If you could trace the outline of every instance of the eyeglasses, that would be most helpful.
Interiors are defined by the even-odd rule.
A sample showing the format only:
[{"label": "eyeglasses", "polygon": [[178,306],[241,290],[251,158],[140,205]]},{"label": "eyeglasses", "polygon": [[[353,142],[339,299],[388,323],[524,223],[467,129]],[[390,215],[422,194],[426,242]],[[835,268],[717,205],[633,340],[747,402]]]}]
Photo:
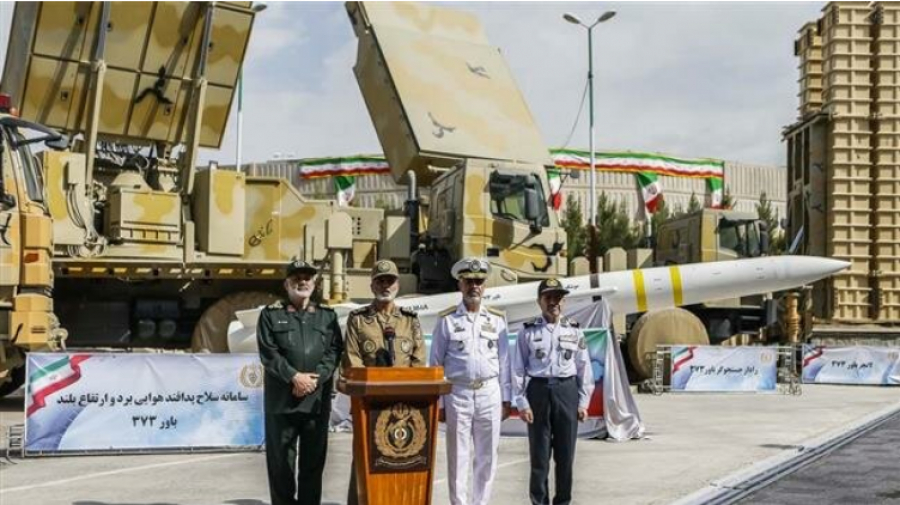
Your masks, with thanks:
[{"label": "eyeglasses", "polygon": [[463,281],[469,284],[478,285],[482,285],[485,283],[486,279],[480,278],[467,278]]}]

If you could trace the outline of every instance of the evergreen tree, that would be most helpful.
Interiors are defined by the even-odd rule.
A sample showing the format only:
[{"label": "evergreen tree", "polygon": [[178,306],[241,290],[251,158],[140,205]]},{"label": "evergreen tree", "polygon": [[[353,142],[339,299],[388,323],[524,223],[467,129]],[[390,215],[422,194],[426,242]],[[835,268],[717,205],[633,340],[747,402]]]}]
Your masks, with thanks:
[{"label": "evergreen tree", "polygon": [[622,200],[617,204],[608,197],[604,191],[599,196],[597,202],[597,242],[595,252],[598,257],[602,257],[609,249],[614,247],[633,248],[639,245],[642,237],[639,226],[631,224],[625,204]]},{"label": "evergreen tree", "polygon": [[695,192],[692,192],[689,202],[687,210],[687,214],[691,214],[698,211],[702,209],[702,206]]},{"label": "evergreen tree", "polygon": [[567,257],[569,261],[580,256],[584,256],[586,252],[587,236],[587,230],[584,224],[584,219],[582,209],[579,201],[570,193],[567,197],[565,210],[561,219],[561,226],[566,231],[567,243]]},{"label": "evergreen tree", "polygon": [[783,233],[778,233],[779,223],[779,216],[777,211],[772,205],[764,190],[760,195],[760,199],[756,206],[759,219],[766,223],[769,237],[769,255],[775,255],[782,254],[786,248],[786,240]]},{"label": "evergreen tree", "polygon": [[722,208],[726,210],[733,209],[736,204],[736,200],[732,195],[729,187],[726,184],[724,187],[724,191],[722,203]]},{"label": "evergreen tree", "polygon": [[678,216],[673,216],[670,210],[669,206],[664,199],[657,207],[657,211],[652,215],[651,222],[651,233],[654,238],[657,234],[657,231],[659,226],[671,218]]}]

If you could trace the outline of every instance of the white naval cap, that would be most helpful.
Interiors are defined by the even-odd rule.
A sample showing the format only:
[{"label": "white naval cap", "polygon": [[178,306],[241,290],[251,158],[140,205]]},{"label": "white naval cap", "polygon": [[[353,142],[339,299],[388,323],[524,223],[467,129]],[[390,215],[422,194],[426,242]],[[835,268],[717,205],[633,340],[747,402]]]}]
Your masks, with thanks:
[{"label": "white naval cap", "polygon": [[461,260],[454,264],[451,270],[451,274],[454,279],[487,279],[491,269],[489,262],[479,258],[470,257]]}]

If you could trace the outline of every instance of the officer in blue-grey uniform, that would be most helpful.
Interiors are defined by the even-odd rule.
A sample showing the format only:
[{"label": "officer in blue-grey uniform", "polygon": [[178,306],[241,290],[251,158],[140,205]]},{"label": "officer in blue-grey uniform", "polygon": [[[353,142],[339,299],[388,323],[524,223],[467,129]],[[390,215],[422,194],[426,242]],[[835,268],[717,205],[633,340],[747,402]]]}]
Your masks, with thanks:
[{"label": "officer in blue-grey uniform", "polygon": [[555,505],[568,505],[571,501],[575,448],[579,421],[586,420],[588,406],[594,385],[591,366],[584,335],[577,323],[562,315],[563,298],[568,292],[558,279],[552,278],[540,282],[537,297],[543,315],[526,324],[517,337],[516,346],[512,353],[513,394],[521,419],[527,423],[531,465],[529,493],[532,505],[550,505],[548,480],[551,453],[555,463],[555,496],[551,502]]},{"label": "officer in blue-grey uniform", "polygon": [[[443,366],[445,378],[453,384],[451,392],[443,397],[439,418],[447,423],[446,435],[449,492],[451,505],[487,505],[490,501],[492,485],[495,476],[502,421],[508,417],[510,408],[510,371],[508,357],[508,339],[506,318],[502,312],[485,307],[482,302],[486,280],[490,272],[490,263],[478,258],[467,258],[455,263],[450,272],[457,281],[463,298],[459,304],[442,312],[433,332],[430,359],[430,366]],[[471,501],[467,499],[467,479],[472,463],[474,455],[473,489]]]},{"label": "officer in blue-grey uniform", "polygon": [[272,505],[318,505],[321,501],[323,471],[325,466],[332,399],[332,379],[343,350],[343,340],[336,313],[331,309],[310,301],[316,282],[317,268],[300,260],[289,263],[284,283],[287,299],[268,305],[260,314],[257,332],[259,354],[265,371],[264,400],[266,456]]}]

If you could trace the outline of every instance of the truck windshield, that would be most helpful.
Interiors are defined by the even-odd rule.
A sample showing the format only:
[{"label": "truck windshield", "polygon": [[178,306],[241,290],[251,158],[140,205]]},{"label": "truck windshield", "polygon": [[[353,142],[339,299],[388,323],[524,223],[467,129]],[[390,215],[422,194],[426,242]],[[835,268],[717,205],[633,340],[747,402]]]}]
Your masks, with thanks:
[{"label": "truck windshield", "polygon": [[546,208],[545,199],[540,181],[535,174],[523,175],[516,175],[493,172],[490,177],[491,212],[495,216],[518,221],[529,222],[526,213],[526,188],[537,191],[538,201],[545,203],[541,207],[541,213],[537,223],[543,226],[549,226],[549,216]]},{"label": "truck windshield", "polygon": [[736,257],[743,258],[759,257],[761,254],[759,232],[756,221],[736,221],[721,219],[719,226],[719,248],[733,253]]},{"label": "truck windshield", "polygon": [[[27,191],[30,201],[44,203],[44,187],[41,167],[32,153],[28,145],[18,145],[13,151],[16,158],[23,171]],[[20,141],[24,141],[25,137],[19,131],[12,134]]]}]

